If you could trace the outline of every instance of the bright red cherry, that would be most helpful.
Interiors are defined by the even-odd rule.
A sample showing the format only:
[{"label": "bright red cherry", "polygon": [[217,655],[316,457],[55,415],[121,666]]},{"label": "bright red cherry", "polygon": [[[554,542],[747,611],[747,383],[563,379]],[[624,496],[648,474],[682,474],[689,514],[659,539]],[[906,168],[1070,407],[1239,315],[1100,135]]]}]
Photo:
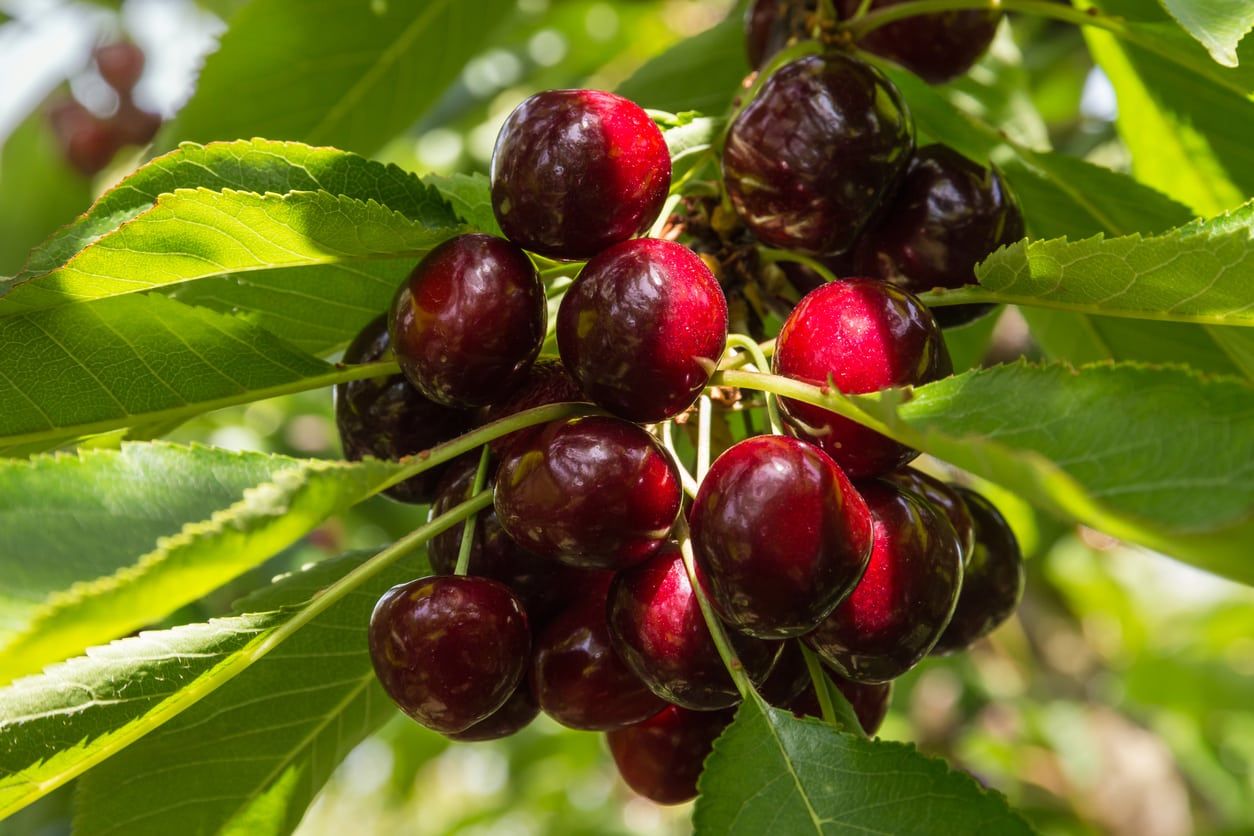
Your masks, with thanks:
[{"label": "bright red cherry", "polygon": [[714,742],[734,718],[734,710],[694,711],[671,705],[641,723],[607,733],[606,738],[617,768],[625,783],[634,791],[657,804],[680,804],[697,796],[697,782],[706,759],[712,750]]},{"label": "bright red cherry", "polygon": [[767,435],[749,438],[730,447],[713,463],[694,501],[691,519],[694,553],[712,604],[722,619],[739,631],[764,638],[789,638],[809,632],[853,589],[866,568],[871,552],[871,519],[866,504],[831,457],[813,444],[793,438]]},{"label": "bright red cherry", "polygon": [[[394,460],[411,455],[458,436],[470,429],[474,418],[469,412],[436,404],[417,391],[402,374],[338,383],[334,389],[336,423],[346,458],[356,461],[368,456],[386,460]],[[391,357],[391,348],[385,316],[380,316],[365,326],[345,351],[343,362],[350,364],[368,363]],[[384,493],[395,500],[412,503],[428,503],[433,498],[437,483],[449,465],[440,465],[388,489]]]},{"label": "bright red cherry", "polygon": [[559,723],[574,729],[605,731],[624,727],[648,718],[667,705],[646,686],[614,649],[606,619],[608,580],[597,588],[590,588],[542,630],[537,639],[532,670],[532,684],[542,710]]},{"label": "bright red cherry", "polygon": [[[952,364],[939,328],[927,308],[911,294],[872,279],[844,279],[826,284],[804,297],[786,320],[780,332],[773,361],[775,373],[822,387],[830,380],[838,391],[848,394],[868,393],[891,387],[919,385],[951,374]],[[784,398],[779,400],[787,431],[820,446],[854,479],[887,473],[915,458],[918,452],[823,408]]]},{"label": "bright red cherry", "polygon": [[727,332],[727,304],[723,291],[705,263],[693,251],[678,243],[657,239],[635,239],[616,244],[589,261],[562,301],[558,314],[557,339],[563,362],[592,401],[621,417],[644,424],[666,420],[690,407],[707,383],[725,348]]},{"label": "bright red cherry", "polygon": [[[669,544],[647,561],[617,574],[609,592],[608,609],[610,632],[615,647],[632,670],[658,695],[672,703],[696,710],[709,710],[734,706],[741,698],[717,650],[692,589],[679,549]],[[765,680],[781,647],[776,644],[733,634],[733,648],[753,680]]]},{"label": "bright red cherry", "polygon": [[968,507],[973,520],[975,545],[964,573],[961,593],[951,621],[932,652],[940,654],[964,649],[989,633],[1012,615],[1022,597],[1025,581],[1025,575],[1021,550],[1013,531],[1004,517],[987,498],[969,489],[956,488]]},{"label": "bright red cherry", "polygon": [[529,97],[510,114],[499,133],[491,162],[492,204],[500,227],[510,239],[531,251],[556,259],[584,260],[649,228],[660,212],[669,190],[671,170],[669,151],[659,129],[641,107],[615,94],[593,90],[550,90]]},{"label": "bright red cherry", "polygon": [[517,597],[503,584],[484,578],[433,576],[393,587],[380,598],[369,621],[369,649],[375,672],[385,691],[404,712],[426,727],[448,734],[463,731],[501,708],[524,676],[532,644],[527,617]]},{"label": "bright red cherry", "polygon": [[681,490],[677,468],[657,439],[636,425],[612,417],[594,416],[551,423],[513,450],[500,465],[495,490],[495,509],[503,527],[518,544],[533,552],[580,568],[617,569],[639,562],[655,552],[665,541],[680,509]]},{"label": "bright red cherry", "polygon": [[503,705],[489,716],[460,732],[451,733],[446,736],[453,740],[461,742],[473,742],[493,740],[509,737],[529,725],[539,715],[539,707],[528,679],[525,677]]},{"label": "bright red cherry", "polygon": [[[999,247],[1022,239],[1025,229],[1020,208],[999,173],[971,161],[944,145],[929,145],[919,150],[913,158],[901,186],[882,214],[858,242],[854,261],[859,274],[885,279],[915,294],[936,288],[954,288],[976,283],[975,266]],[[966,323],[993,308],[989,305],[943,306],[932,311],[942,327]]]},{"label": "bright red cherry", "polygon": [[544,288],[532,262],[520,248],[504,239],[482,234],[466,234],[447,240],[428,253],[399,288],[392,304],[389,327],[395,354],[403,372],[426,397],[450,407],[472,407],[491,403],[520,383],[539,352],[546,332],[547,306]]},{"label": "bright red cherry", "polygon": [[[825,673],[850,704],[864,732],[869,736],[877,732],[886,716],[891,700],[893,683],[861,683],[852,681],[825,669]],[[797,716],[821,718],[823,714],[814,687],[809,687],[787,707]]]},{"label": "bright red cherry", "polygon": [[804,641],[842,675],[859,682],[885,682],[906,672],[927,654],[950,621],[962,582],[962,559],[956,535],[944,514],[913,493],[905,492],[886,482],[875,481],[860,486],[874,519],[874,547],[869,567],[854,591]]},{"label": "bright red cherry", "polygon": [[[863,35],[857,44],[868,51],[891,59],[933,84],[943,83],[967,72],[987,50],[993,39],[1002,16],[1002,12],[983,9],[945,11],[915,16],[888,24]],[[838,0],[838,12],[845,18],[851,17],[862,0]],[[895,5],[905,0],[871,0],[869,10],[874,11]]]},{"label": "bright red cherry", "polygon": [[[586,402],[587,398],[559,359],[541,359],[534,363],[518,386],[509,395],[485,408],[484,423],[496,421],[529,409],[551,404],[569,402]],[[541,430],[539,425],[514,432],[490,442],[492,453],[502,459],[513,447]]]},{"label": "bright red cherry", "polygon": [[969,564],[975,542],[975,531],[973,518],[959,488],[911,467],[905,467],[881,478],[904,490],[913,492],[943,512],[958,536],[965,567]]},{"label": "bright red cherry", "polygon": [[814,255],[836,254],[848,249],[882,202],[894,189],[913,151],[913,127],[897,90],[879,71],[855,59],[834,53],[800,59],[781,68],[768,80],[754,100],[735,118],[728,132],[722,160],[725,188],[734,208],[751,232],[765,244]]}]

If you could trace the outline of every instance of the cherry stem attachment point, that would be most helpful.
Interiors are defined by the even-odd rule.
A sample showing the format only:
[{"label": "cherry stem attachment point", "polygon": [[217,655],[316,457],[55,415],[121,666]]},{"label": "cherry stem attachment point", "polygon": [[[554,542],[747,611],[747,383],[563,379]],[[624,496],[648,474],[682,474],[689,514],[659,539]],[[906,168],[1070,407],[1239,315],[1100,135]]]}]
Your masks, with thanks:
[{"label": "cherry stem attachment point", "polygon": [[839,279],[829,268],[813,257],[791,251],[764,247],[759,247],[759,256],[768,263],[789,262],[800,264],[812,270],[829,283]]},{"label": "cherry stem attachment point", "polygon": [[[468,572],[477,519],[477,512],[467,517],[464,522],[458,557],[454,572],[458,576],[465,576]],[[490,456],[489,446],[485,444],[482,449],[470,492],[470,496],[475,496],[484,490]]]}]

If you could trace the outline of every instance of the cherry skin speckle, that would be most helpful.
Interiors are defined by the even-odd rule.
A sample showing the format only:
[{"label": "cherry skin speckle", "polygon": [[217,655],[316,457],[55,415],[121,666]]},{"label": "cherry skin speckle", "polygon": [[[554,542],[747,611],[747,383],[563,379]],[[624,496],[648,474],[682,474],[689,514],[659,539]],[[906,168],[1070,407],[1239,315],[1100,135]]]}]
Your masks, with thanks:
[{"label": "cherry skin speckle", "polygon": [[811,631],[852,590],[866,568],[871,552],[871,519],[866,504],[837,464],[814,444],[783,436],[758,436],[735,444],[715,460],[697,495],[691,517],[694,552],[713,605],[722,619],[739,631],[764,638],[789,638]]},{"label": "cherry skin speckle", "polygon": [[659,215],[670,186],[671,165],[669,152],[659,129],[640,106],[614,94],[592,90],[551,90],[531,96],[512,112],[499,133],[491,162],[491,194],[496,217],[505,235],[526,249],[554,259],[582,260],[646,230]]},{"label": "cherry skin speckle", "polygon": [[870,482],[860,486],[874,519],[875,542],[869,567],[856,588],[817,629],[803,639],[841,675],[859,682],[884,682],[900,676],[920,661],[938,640],[952,616],[962,582],[962,558],[955,532],[943,514],[913,493],[905,492],[885,482]]},{"label": "cherry skin speckle", "polygon": [[712,750],[714,742],[734,718],[734,710],[694,711],[671,705],[648,719],[634,725],[606,734],[607,743],[621,777],[632,790],[657,804],[680,804],[696,797],[698,780],[705,761]]},{"label": "cherry skin speckle", "polygon": [[400,286],[392,304],[389,325],[395,355],[405,375],[427,398],[447,406],[466,408],[488,404],[521,382],[540,350],[546,331],[547,307],[544,288],[531,261],[522,250],[504,239],[482,234],[467,234],[448,240],[429,252]]},{"label": "cherry skin speckle", "polygon": [[662,546],[680,510],[681,490],[677,468],[657,439],[636,425],[605,415],[551,423],[510,453],[500,464],[495,489],[495,509],[503,527],[517,543],[530,551],[580,568],[617,569],[642,561]]},{"label": "cherry skin speckle", "polygon": [[433,576],[394,587],[381,597],[371,616],[368,634],[370,657],[380,684],[401,710],[426,727],[445,733],[460,733],[502,707],[524,676],[532,644],[528,620],[517,597],[503,584],[484,578]]},{"label": "cherry skin speckle", "polygon": [[727,332],[727,304],[722,290],[703,260],[682,244],[656,239],[635,239],[612,246],[588,262],[564,297],[558,313],[557,338],[562,360],[590,399],[616,415],[635,422],[650,423],[667,419],[689,408],[706,385],[725,348]]},{"label": "cherry skin speckle", "polygon": [[[920,385],[949,375],[953,367],[939,328],[927,308],[912,295],[873,279],[842,279],[820,287],[803,298],[786,320],[780,332],[773,361],[775,373],[823,388],[830,378],[838,390],[847,394],[868,393],[895,386]],[[888,473],[914,459],[918,452],[820,407],[782,397],[780,404],[787,431],[821,446],[853,479]]]}]

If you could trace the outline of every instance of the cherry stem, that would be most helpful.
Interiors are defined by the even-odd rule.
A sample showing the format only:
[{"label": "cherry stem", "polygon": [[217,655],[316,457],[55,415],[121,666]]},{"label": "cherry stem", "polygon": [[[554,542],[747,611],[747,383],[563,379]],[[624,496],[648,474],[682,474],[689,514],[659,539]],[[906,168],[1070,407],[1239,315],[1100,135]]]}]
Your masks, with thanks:
[{"label": "cherry stem", "polygon": [[[465,576],[468,572],[477,518],[477,512],[465,518],[454,574],[458,576]],[[483,445],[470,492],[470,496],[478,495],[484,488],[486,481],[490,452],[488,445]]]},{"label": "cherry stem", "polygon": [[797,263],[807,267],[816,273],[826,281],[831,282],[838,280],[837,276],[826,266],[813,257],[790,251],[763,247],[759,247],[759,253],[761,258],[768,263],[789,262]]},{"label": "cherry stem", "polygon": [[648,237],[655,238],[659,237],[666,226],[670,217],[674,212],[682,198],[682,194],[677,191],[673,191],[666,199],[658,216],[648,233]]},{"label": "cherry stem", "polygon": [[673,421],[667,420],[660,425],[663,445],[670,454],[677,467],[684,492],[689,496],[695,498],[697,490],[697,481],[684,464],[674,443],[673,426]]},{"label": "cherry stem", "polygon": [[817,657],[808,647],[801,645],[801,651],[819,703],[823,720],[828,724],[838,728],[843,728],[837,717],[827,685],[828,680]]},{"label": "cherry stem", "polygon": [[704,479],[709,470],[711,455],[710,445],[712,404],[708,395],[702,394],[699,399],[698,414],[698,436],[696,470],[696,482],[698,486]]},{"label": "cherry stem", "polygon": [[1045,0],[908,0],[895,5],[881,7],[845,24],[845,28],[856,38],[862,37],[869,32],[891,23],[911,17],[940,12],[962,10],[1012,11],[1050,18],[1079,25],[1086,25],[1104,29],[1128,37],[1129,31],[1122,19],[1102,14],[1094,10],[1080,10],[1068,5],[1061,5]]},{"label": "cherry stem", "polygon": [[[770,366],[762,347],[748,336],[736,333],[728,334],[727,345],[744,349],[752,358],[759,372],[769,376]],[[772,394],[768,392],[765,397],[768,419],[772,434],[782,434],[782,423],[779,412],[777,398]]]},{"label": "cherry stem", "polygon": [[710,385],[721,385],[758,390],[821,407],[903,443],[912,443],[902,438],[902,434],[860,408],[853,399],[841,393],[832,386],[818,387],[782,376],[737,370],[720,370],[711,377]]},{"label": "cherry stem", "polygon": [[549,284],[546,289],[546,298],[551,299],[564,293],[574,282],[574,277],[565,274],[561,274],[554,278]]},{"label": "cherry stem", "polygon": [[[816,20],[819,25],[829,22],[833,23],[838,21],[839,17],[833,0],[819,0],[817,10],[817,15]],[[864,2],[869,2],[869,0],[864,0]]]}]

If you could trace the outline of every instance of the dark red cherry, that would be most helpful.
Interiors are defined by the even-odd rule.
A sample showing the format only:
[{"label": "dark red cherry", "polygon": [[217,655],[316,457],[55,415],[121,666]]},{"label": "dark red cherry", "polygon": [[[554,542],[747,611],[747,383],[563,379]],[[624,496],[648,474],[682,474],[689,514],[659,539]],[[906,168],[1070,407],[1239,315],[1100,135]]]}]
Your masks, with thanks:
[{"label": "dark red cherry", "polygon": [[[696,710],[708,710],[729,707],[739,702],[741,697],[721,658],[708,629],[693,591],[678,548],[670,544],[644,563],[618,573],[610,589],[608,614],[611,636],[616,649],[632,670],[658,695],[672,703]],[[735,651],[753,681],[765,680],[781,647],[777,644],[734,634],[730,636]]]},{"label": "dark red cherry", "polygon": [[[825,670],[827,676],[850,704],[864,732],[869,736],[877,732],[886,716],[891,700],[893,686],[891,682],[881,683],[859,683],[845,678],[833,672]],[[809,687],[787,707],[797,716],[821,718],[823,713],[814,687]]]},{"label": "dark red cherry", "polygon": [[871,552],[871,517],[866,505],[840,468],[819,447],[794,438],[767,435],[750,438],[733,445],[714,462],[700,488],[691,513],[692,538],[696,560],[713,604],[720,617],[735,629],[762,638],[790,638],[810,631],[852,590],[866,568]]},{"label": "dark red cherry", "polygon": [[[860,239],[856,249],[855,266],[860,274],[885,279],[911,292],[919,293],[936,288],[955,288],[976,283],[974,267],[997,248],[1021,239],[1026,231],[1019,206],[998,173],[971,161],[944,145],[929,145],[917,151],[898,191],[874,225]],[[943,306],[932,311],[942,327],[962,324],[993,308],[987,305]]]},{"label": "dark red cherry", "polygon": [[874,481],[860,486],[874,519],[874,547],[867,571],[855,589],[804,641],[845,677],[862,682],[885,682],[906,672],[927,654],[950,621],[962,582],[962,558],[955,532],[943,513],[913,493],[903,491],[886,482]]},{"label": "dark red cherry", "polygon": [[97,174],[109,164],[121,143],[113,124],[100,119],[75,100],[66,100],[55,103],[48,111],[49,120],[67,161],[82,174],[89,176]]},{"label": "dark red cherry", "polygon": [[500,465],[495,490],[495,509],[503,527],[516,542],[534,553],[583,568],[618,569],[646,559],[663,544],[680,510],[681,490],[677,468],[657,439],[636,425],[605,415],[550,423],[511,452]]},{"label": "dark red cherry", "polygon": [[725,348],[727,332],[727,304],[722,289],[703,260],[685,246],[671,241],[643,238],[614,245],[589,261],[565,295],[558,313],[557,338],[562,360],[585,393],[596,403],[619,416],[642,424],[666,420],[690,407],[707,383]]},{"label": "dark red cherry", "polygon": [[405,375],[428,398],[448,406],[469,407],[490,404],[521,382],[540,350],[546,332],[547,304],[543,285],[527,254],[507,240],[484,234],[465,234],[443,242],[424,257],[400,286],[392,304],[389,326],[396,357]]},{"label": "dark red cherry", "polygon": [[511,736],[529,725],[539,713],[539,707],[528,678],[525,677],[502,706],[490,715],[460,732],[451,733],[446,736],[453,740],[461,742],[473,742],[495,740]]},{"label": "dark red cherry", "polygon": [[528,250],[556,259],[584,260],[647,229],[659,215],[670,186],[671,160],[663,135],[644,110],[627,99],[597,90],[552,90],[533,95],[512,111],[499,133],[491,161],[491,187],[494,212],[506,236]]},{"label": "dark red cherry", "polygon": [[785,65],[769,79],[755,99],[736,117],[728,132],[722,161],[725,186],[735,210],[753,234],[768,245],[815,255],[840,253],[850,246],[886,196],[892,193],[913,151],[913,126],[896,89],[878,70],[845,55],[810,56]]},{"label": "dark red cherry", "polygon": [[706,759],[712,750],[714,742],[734,718],[734,710],[712,711],[694,711],[671,705],[645,721],[606,734],[612,756],[623,780],[632,790],[657,804],[680,804],[697,796],[697,782]]},{"label": "dark red cherry", "polygon": [[766,678],[758,688],[758,692],[767,703],[779,707],[789,706],[806,688],[810,681],[810,677],[799,642],[792,640],[783,642],[774,665]]},{"label": "dark red cherry", "polygon": [[375,672],[385,691],[404,712],[423,725],[446,734],[460,732],[488,717],[503,706],[523,677],[530,656],[531,640],[528,619],[518,598],[503,584],[484,578],[431,576],[394,587],[381,597],[372,614],[369,629],[369,649]]},{"label": "dark red cherry", "polygon": [[[952,364],[939,328],[927,308],[916,297],[874,279],[842,279],[819,288],[803,298],[786,320],[780,332],[773,361],[775,373],[822,387],[830,380],[838,391],[848,394],[868,393],[891,387],[919,385],[951,374]],[[820,446],[854,479],[887,473],[915,458],[918,452],[823,408],[784,398],[779,400],[787,431]]]},{"label": "dark red cherry", "polygon": [[121,145],[143,146],[151,141],[160,127],[162,120],[158,115],[142,110],[129,100],[123,100],[117,112],[112,118],[111,123]]},{"label": "dark red cherry", "polygon": [[[968,71],[987,50],[993,39],[1002,16],[1002,12],[983,9],[945,11],[915,16],[888,24],[863,35],[857,44],[868,51],[891,59],[933,84],[943,83]],[[843,18],[850,18],[862,0],[838,0],[838,10]],[[895,5],[905,0],[871,0],[869,10],[874,11]]]},{"label": "dark red cherry", "polygon": [[813,14],[817,7],[817,0],[754,0],[747,11],[745,20],[747,57],[751,68],[760,69],[776,54],[786,47],[791,38],[801,39],[806,36],[805,25],[807,17]]},{"label": "dark red cherry", "polygon": [[1023,594],[1025,574],[1020,546],[1008,522],[988,499],[974,491],[958,487],[958,491],[969,508],[974,524],[975,545],[964,573],[961,593],[951,621],[932,652],[942,654],[966,648],[991,632],[1013,614]]},{"label": "dark red cherry", "polygon": [[[501,527],[494,510],[489,508],[477,514],[468,570],[469,575],[488,577],[505,584],[519,596],[534,627],[544,624],[566,605],[572,595],[588,583],[596,573],[565,566],[555,561],[535,555],[518,546]],[[432,519],[470,498],[473,480],[478,465],[477,456],[464,456],[452,462],[437,488],[431,511]],[[428,552],[432,568],[439,574],[453,574],[460,550],[463,526],[459,524],[433,538],[429,543]]]},{"label": "dark red cherry", "polygon": [[542,630],[537,639],[532,670],[532,683],[541,709],[556,721],[571,728],[602,731],[625,727],[651,716],[666,706],[665,702],[651,691],[618,654],[612,643],[606,617],[608,582],[587,590]]},{"label": "dark red cherry", "polygon": [[[484,415],[484,423],[496,421],[526,410],[550,404],[569,402],[586,402],[587,398],[559,359],[539,359],[531,367],[522,381],[509,395],[486,408]],[[502,459],[514,446],[540,431],[540,426],[533,426],[507,435],[490,442],[492,453]]]},{"label": "dark red cherry", "polygon": [[99,73],[108,85],[121,94],[129,94],[141,77],[144,69],[145,59],[143,51],[136,45],[128,41],[119,41],[96,48],[94,55]]},{"label": "dark red cherry", "polygon": [[[346,459],[357,460],[369,456],[390,461],[414,454],[460,435],[472,427],[472,413],[433,403],[416,390],[402,374],[338,383],[334,389],[336,422]],[[392,357],[385,316],[380,316],[365,326],[345,351],[343,362],[351,364],[368,363]],[[427,503],[433,498],[436,486],[447,465],[440,465],[384,491],[387,496],[402,502]]]},{"label": "dark red cherry", "polygon": [[957,486],[949,484],[914,468],[906,467],[881,478],[904,490],[914,492],[944,513],[958,537],[965,567],[969,564],[974,545],[975,531],[972,515]]}]

